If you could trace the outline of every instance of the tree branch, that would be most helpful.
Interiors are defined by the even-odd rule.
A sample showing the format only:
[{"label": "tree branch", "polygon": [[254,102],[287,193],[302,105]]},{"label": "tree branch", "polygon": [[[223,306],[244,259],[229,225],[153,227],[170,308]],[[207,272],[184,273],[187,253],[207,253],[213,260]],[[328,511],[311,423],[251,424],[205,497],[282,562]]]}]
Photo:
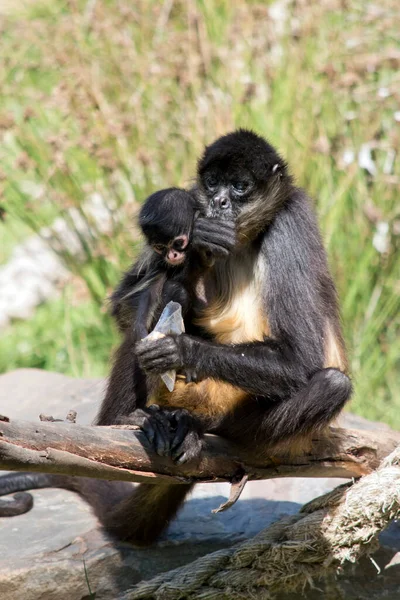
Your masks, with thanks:
[{"label": "tree branch", "polygon": [[257,448],[257,456],[245,452],[226,440],[213,435],[206,435],[204,450],[198,463],[177,466],[168,458],[155,455],[141,431],[135,431],[125,426],[117,427],[91,427],[68,423],[10,421],[3,417],[0,421],[0,470],[35,471],[82,476],[113,480],[154,483],[165,481],[172,483],[231,481],[246,474],[250,480],[286,477],[325,477],[356,478],[376,470],[382,460],[400,444],[400,435],[393,432],[375,432],[335,428],[330,428],[329,432],[315,437],[310,452],[295,456],[280,454],[269,455]]}]

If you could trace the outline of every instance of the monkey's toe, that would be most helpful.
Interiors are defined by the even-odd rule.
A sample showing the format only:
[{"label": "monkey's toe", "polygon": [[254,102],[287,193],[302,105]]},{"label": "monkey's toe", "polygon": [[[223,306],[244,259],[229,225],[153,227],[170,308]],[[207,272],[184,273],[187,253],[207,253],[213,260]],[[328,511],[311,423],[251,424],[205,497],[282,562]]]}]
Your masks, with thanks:
[{"label": "monkey's toe", "polygon": [[196,419],[186,409],[179,409],[171,412],[170,417],[170,424],[173,431],[173,438],[171,444],[171,458],[178,464],[182,464],[191,460],[198,459],[202,449],[202,432]]},{"label": "monkey's toe", "polygon": [[121,417],[117,420],[119,424],[125,424],[137,426],[143,431],[149,443],[157,454],[161,456],[166,456],[170,454],[171,444],[171,432],[168,415],[165,411],[161,410],[159,406],[155,404],[143,409],[137,409],[127,416]]},{"label": "monkey's toe", "polygon": [[198,377],[196,371],[191,369],[186,369],[185,372],[185,379],[187,384],[190,383],[197,383],[198,381]]}]

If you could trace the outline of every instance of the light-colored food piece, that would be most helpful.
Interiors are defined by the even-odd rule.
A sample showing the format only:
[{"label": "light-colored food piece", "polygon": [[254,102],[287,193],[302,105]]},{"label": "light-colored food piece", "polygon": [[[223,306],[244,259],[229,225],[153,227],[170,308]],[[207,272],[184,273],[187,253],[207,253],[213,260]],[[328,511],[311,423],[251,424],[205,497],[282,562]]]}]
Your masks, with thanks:
[{"label": "light-colored food piece", "polygon": [[[155,340],[160,339],[169,334],[174,334],[178,335],[184,332],[184,325],[182,317],[182,309],[180,304],[175,302],[171,301],[165,307],[153,331],[142,340]],[[176,370],[171,370],[161,375],[161,378],[170,392],[172,392],[174,388],[176,379]]]}]

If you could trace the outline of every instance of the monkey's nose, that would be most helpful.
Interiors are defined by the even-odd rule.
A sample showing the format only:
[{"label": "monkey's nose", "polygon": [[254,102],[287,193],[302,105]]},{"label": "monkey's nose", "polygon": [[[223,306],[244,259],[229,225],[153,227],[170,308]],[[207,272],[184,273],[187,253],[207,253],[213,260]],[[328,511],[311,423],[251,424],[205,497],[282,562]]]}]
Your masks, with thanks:
[{"label": "monkey's nose", "polygon": [[170,248],[166,256],[166,260],[169,264],[177,266],[183,263],[185,259],[185,254],[176,250]]},{"label": "monkey's nose", "polygon": [[220,210],[225,210],[231,207],[230,198],[224,195],[220,195],[222,196],[216,196],[213,201],[214,207],[215,209]]}]

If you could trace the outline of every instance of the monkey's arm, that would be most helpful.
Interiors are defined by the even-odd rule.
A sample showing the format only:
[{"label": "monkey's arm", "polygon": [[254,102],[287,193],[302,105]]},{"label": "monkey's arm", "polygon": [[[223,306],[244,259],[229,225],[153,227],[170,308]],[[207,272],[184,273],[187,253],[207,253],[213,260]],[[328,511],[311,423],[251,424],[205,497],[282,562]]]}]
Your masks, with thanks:
[{"label": "monkey's arm", "polygon": [[136,409],[144,407],[148,396],[148,389],[147,377],[139,365],[135,351],[135,344],[136,340],[132,330],[128,330],[125,335],[123,341],[116,351],[112,368],[107,387],[106,395],[101,406],[96,422],[97,425],[109,425],[116,424],[121,416],[127,416]]},{"label": "monkey's arm", "polygon": [[[169,336],[154,343],[149,342],[139,343],[136,348],[140,363],[147,372],[154,374],[161,373],[168,369],[188,368],[195,369],[202,379],[209,378],[222,380],[251,393],[266,396],[283,397],[306,382],[311,373],[304,364],[296,360],[289,349],[272,340],[246,344],[226,345],[210,342],[191,336],[183,334],[176,337]],[[322,367],[322,362],[317,366]]]},{"label": "monkey's arm", "polygon": [[[124,274],[110,297],[111,309],[111,314],[117,322],[120,331],[124,332],[127,328],[131,328],[137,317],[138,310],[141,310],[140,323],[146,323],[148,314],[150,309],[150,303],[161,291],[161,287],[164,281],[164,270],[160,264],[159,258],[146,246],[142,253],[139,257]],[[150,296],[142,294],[151,289]],[[158,282],[159,288],[154,288]],[[140,335],[139,339],[144,336]],[[140,333],[144,333],[143,329]]]}]

